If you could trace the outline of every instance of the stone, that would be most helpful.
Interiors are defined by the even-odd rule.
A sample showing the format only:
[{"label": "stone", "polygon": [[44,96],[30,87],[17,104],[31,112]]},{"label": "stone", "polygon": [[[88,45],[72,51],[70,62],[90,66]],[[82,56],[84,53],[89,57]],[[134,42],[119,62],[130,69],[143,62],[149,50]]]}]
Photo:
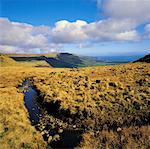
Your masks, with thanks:
[{"label": "stone", "polygon": [[49,144],[52,140],[52,136],[49,136],[48,138],[48,142]]},{"label": "stone", "polygon": [[117,129],[117,132],[120,132],[122,130],[119,126]]},{"label": "stone", "polygon": [[40,133],[43,135],[46,133],[43,131]]},{"label": "stone", "polygon": [[55,135],[54,135],[52,139],[53,141],[57,141],[60,140],[60,136],[57,134]]},{"label": "stone", "polygon": [[73,125],[73,128],[76,128],[76,125]]},{"label": "stone", "polygon": [[59,129],[58,132],[58,133],[62,133],[63,131],[63,129]]}]

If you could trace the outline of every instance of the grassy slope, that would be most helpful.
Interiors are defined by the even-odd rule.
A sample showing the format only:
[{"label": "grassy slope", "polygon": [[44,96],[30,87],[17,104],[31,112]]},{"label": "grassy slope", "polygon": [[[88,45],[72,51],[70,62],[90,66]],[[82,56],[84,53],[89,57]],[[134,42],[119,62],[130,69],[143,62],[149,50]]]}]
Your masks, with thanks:
[{"label": "grassy slope", "polygon": [[10,66],[17,67],[15,66],[26,67],[50,67],[50,65],[45,61],[41,61],[43,60],[39,61],[38,60],[36,61],[37,60],[32,61],[18,62],[9,57],[9,55],[4,54],[0,54],[0,65],[1,67]]},{"label": "grassy slope", "polygon": [[[99,61],[96,61],[96,59],[91,57],[82,57],[75,55],[67,53],[52,53],[50,54],[43,54],[43,55],[37,54],[7,54],[8,57],[16,57],[14,58],[18,60],[17,61],[23,62],[23,61],[27,63],[25,64],[29,64],[29,66],[37,66],[38,62],[42,64],[39,66],[44,66],[42,67],[49,65],[47,64],[48,62],[50,66],[58,68],[65,68],[80,67],[97,66],[109,65],[113,65],[117,63],[111,63]],[[41,57],[42,58],[44,56],[47,61],[47,63],[38,59]],[[20,56],[21,58],[19,58]],[[22,58],[22,61],[21,60]],[[37,59],[39,60],[36,60]]]},{"label": "grassy slope", "polygon": [[135,61],[136,62],[145,62],[150,63],[150,54],[146,55],[143,57]]},{"label": "grassy slope", "polygon": [[58,55],[58,59],[61,59],[59,60],[66,62],[64,63],[69,63],[71,65],[75,67],[81,67],[96,66],[110,65],[117,64],[115,63],[110,63],[102,61],[98,61],[94,58],[93,57],[79,56],[73,54],[65,53],[61,53],[59,54]]},{"label": "grassy slope", "polygon": [[[54,71],[50,68],[38,68],[28,67],[31,65],[22,63],[22,64],[16,62],[6,56],[2,56],[1,54],[0,77],[0,149],[5,149],[5,148],[9,149],[16,148],[30,148],[34,149],[41,148],[46,148],[46,144],[43,139],[42,135],[32,126],[28,118],[29,116],[27,111],[24,105],[24,97],[22,93],[17,89],[17,86],[22,84],[23,80],[26,78],[34,76],[38,76],[42,74],[46,75],[47,74],[52,71]],[[55,71],[61,71],[56,69],[55,69]]]},{"label": "grassy slope", "polygon": [[82,57],[82,61],[83,63],[82,64],[78,64],[78,67],[87,67],[96,66],[100,66],[113,65],[117,63],[110,63],[101,61],[97,61],[91,58],[86,57]]},{"label": "grassy slope", "polygon": [[9,65],[13,66],[17,66],[19,64],[14,60],[5,55],[1,54],[0,55],[0,66],[9,66]]},{"label": "grassy slope", "polygon": [[[51,73],[47,76],[42,76],[43,79],[40,78],[40,76],[35,79],[35,83],[40,90],[47,88],[46,89],[46,94],[43,90],[44,95],[47,94],[49,95],[49,99],[58,100],[58,99],[62,100],[62,106],[74,106],[75,103],[76,104],[80,106],[83,104],[83,109],[87,107],[88,102],[92,102],[94,104],[88,103],[94,108],[96,107],[95,103],[100,99],[106,99],[111,101],[118,100],[123,100],[120,102],[125,102],[123,104],[128,106],[128,102],[123,101],[126,96],[130,99],[134,98],[134,102],[136,98],[137,99],[140,100],[145,97],[147,100],[149,93],[148,83],[149,79],[148,75],[150,74],[149,65],[150,64],[142,64],[138,63],[136,64],[132,64],[112,66],[94,67],[78,69],[70,69],[70,71],[67,71],[59,73]],[[82,102],[76,101],[74,101],[74,99],[78,99],[83,100],[86,104]],[[56,94],[56,98],[55,95],[53,98],[53,93]],[[138,90],[142,89],[142,91],[141,92]],[[49,89],[49,92],[47,92],[47,89]],[[63,103],[65,100],[67,103]],[[111,96],[104,95],[107,94]],[[125,95],[122,93],[126,93]],[[72,103],[73,101],[74,103],[73,105]],[[70,94],[67,93],[69,92]],[[99,104],[101,103],[96,103]]]},{"label": "grassy slope", "polygon": [[[145,63],[134,63],[136,64],[131,64],[112,66],[93,67],[89,68],[75,69],[70,69],[70,71],[61,72],[55,73],[51,73],[45,76],[44,75],[35,77],[34,80],[35,85],[40,92],[43,99],[45,103],[49,104],[59,102],[60,106],[57,112],[61,112],[66,111],[69,116],[65,121],[70,121],[72,118],[72,122],[80,128],[84,126],[90,132],[84,135],[86,141],[81,145],[85,146],[89,146],[88,142],[88,138],[90,138],[90,144],[95,145],[94,147],[102,146],[115,147],[119,147],[120,143],[125,148],[134,148],[139,146],[144,148],[149,147],[149,135],[150,131],[149,122],[149,116],[150,112],[149,107],[150,92],[149,85],[150,81],[149,77],[150,73],[149,64]],[[121,128],[121,132],[117,130]],[[122,134],[122,140],[120,137]]]},{"label": "grassy slope", "polygon": [[37,57],[41,56],[52,57],[56,57],[57,53],[50,53],[48,54],[6,54],[10,57],[18,57],[16,56],[21,57]]},{"label": "grassy slope", "polygon": [[[61,101],[61,109],[68,109],[71,115],[76,114],[77,118],[74,123],[81,128],[81,124],[87,127],[87,131],[83,136],[84,141],[80,144],[84,148],[90,147],[97,148],[99,147],[104,148],[114,148],[119,147],[120,143],[125,148],[134,148],[138,147],[143,148],[149,147],[149,141],[150,128],[147,122],[149,111],[149,106],[148,106],[150,94],[149,85],[150,65],[145,63],[126,64],[126,65],[96,67],[77,69],[63,69],[41,68],[26,67],[24,66],[18,67],[15,63],[16,67],[10,67],[12,62],[4,63],[4,67],[0,67],[0,96],[1,94],[0,103],[0,143],[2,148],[38,148],[38,146],[45,148],[45,144],[40,133],[36,131],[34,127],[32,127],[28,119],[28,114],[24,106],[23,95],[19,93],[16,87],[27,77],[34,77],[34,84],[40,92],[44,101],[48,103],[52,101]],[[141,123],[141,126],[136,125],[137,122]],[[112,129],[112,125],[114,125],[114,130]],[[117,129],[121,127],[121,130]],[[145,122],[145,126],[143,122]]]},{"label": "grassy slope", "polygon": [[24,66],[33,67],[52,67],[45,61],[27,61],[29,62],[25,61],[27,62],[18,62]]},{"label": "grassy slope", "polygon": [[28,114],[25,108],[24,103],[23,94],[18,92],[17,88],[16,88],[22,81],[26,76],[25,72],[29,73],[29,69],[27,69],[20,67],[1,67],[0,70],[1,75],[0,78],[0,145],[1,143],[0,148],[38,148],[38,146],[44,147],[45,146],[45,142],[44,142],[41,134],[36,131],[34,127],[32,127],[30,123],[28,118]]}]

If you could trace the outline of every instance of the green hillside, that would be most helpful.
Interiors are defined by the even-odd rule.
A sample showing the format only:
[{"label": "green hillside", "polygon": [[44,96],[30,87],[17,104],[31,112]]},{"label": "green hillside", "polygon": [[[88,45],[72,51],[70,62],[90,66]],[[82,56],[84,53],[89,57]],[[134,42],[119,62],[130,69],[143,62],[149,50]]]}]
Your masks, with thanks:
[{"label": "green hillside", "polygon": [[73,54],[67,53],[53,53],[51,54],[42,54],[44,55],[36,54],[30,54],[32,55],[26,54],[9,54],[8,56],[15,60],[15,61],[22,62],[29,62],[44,61],[49,64],[49,66],[56,68],[71,68],[82,67],[95,66],[108,65],[112,65],[115,63],[110,63],[98,60],[96,58],[92,57],[82,56],[78,56]]}]

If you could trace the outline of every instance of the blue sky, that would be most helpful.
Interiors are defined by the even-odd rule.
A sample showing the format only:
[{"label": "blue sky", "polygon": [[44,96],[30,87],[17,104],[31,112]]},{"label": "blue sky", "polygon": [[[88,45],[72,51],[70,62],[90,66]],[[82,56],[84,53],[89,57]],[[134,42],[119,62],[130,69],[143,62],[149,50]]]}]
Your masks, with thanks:
[{"label": "blue sky", "polygon": [[29,23],[35,25],[54,25],[56,21],[63,20],[73,21],[80,20],[85,20],[89,22],[92,22],[100,18],[99,12],[98,12],[97,8],[96,1],[92,0],[1,0],[1,16],[9,18],[11,20],[16,21]]},{"label": "blue sky", "polygon": [[1,16],[0,25],[0,29],[2,30],[1,37],[4,37],[0,41],[0,51],[8,53],[34,53],[38,52],[45,53],[53,51],[62,51],[69,52],[81,55],[91,55],[95,56],[102,55],[128,55],[145,54],[150,52],[150,1],[144,0],[137,0],[130,2],[133,0],[126,0],[124,3],[119,0],[0,0],[0,18]]}]

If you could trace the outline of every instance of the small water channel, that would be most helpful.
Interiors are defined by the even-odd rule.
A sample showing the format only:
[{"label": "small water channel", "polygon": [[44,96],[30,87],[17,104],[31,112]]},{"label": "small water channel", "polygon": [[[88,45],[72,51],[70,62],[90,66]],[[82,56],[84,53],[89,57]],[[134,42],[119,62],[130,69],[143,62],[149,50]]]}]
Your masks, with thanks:
[{"label": "small water channel", "polygon": [[37,103],[38,95],[37,93],[30,84],[29,80],[25,80],[27,81],[24,81],[22,87],[20,87],[21,91],[22,89],[24,93],[24,100],[25,106],[27,109],[29,114],[29,118],[32,124],[33,125],[34,125],[38,124],[39,120],[39,115],[40,117],[42,113],[41,108],[38,102]]},{"label": "small water channel", "polygon": [[[37,92],[31,85],[29,80],[25,80],[27,81],[24,81],[21,87],[18,88],[24,92],[24,98],[25,106],[27,109],[29,113],[29,118],[31,122],[31,124],[35,126],[39,124],[40,120],[40,118],[45,116],[47,116],[43,114],[45,113],[49,113],[47,111],[45,112],[46,109],[38,102],[39,97]],[[53,141],[49,144],[47,145],[51,148],[75,148],[80,142],[82,138],[81,136],[83,132],[80,130],[68,129],[64,129],[62,133],[60,134],[59,135],[60,139],[56,141]],[[47,138],[46,138],[43,136],[46,141],[49,139]],[[51,117],[50,113],[49,114]],[[49,131],[51,130],[46,130]]]}]

